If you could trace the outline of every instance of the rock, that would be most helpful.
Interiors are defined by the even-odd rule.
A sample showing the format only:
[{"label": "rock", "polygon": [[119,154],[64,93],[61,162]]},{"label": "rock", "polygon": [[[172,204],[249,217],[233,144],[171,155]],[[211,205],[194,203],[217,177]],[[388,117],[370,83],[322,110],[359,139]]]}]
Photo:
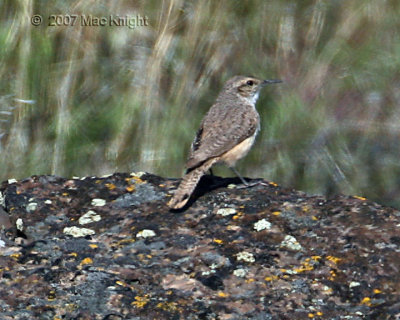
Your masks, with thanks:
[{"label": "rock", "polygon": [[[166,204],[178,182],[141,172],[137,173],[66,179],[54,176],[34,176],[21,181],[9,180],[1,184],[0,235],[0,319],[392,319],[400,316],[400,211],[379,205],[363,198],[339,195],[331,199],[283,188],[271,183],[247,189],[231,188],[238,180],[206,176],[201,180],[194,199],[186,211],[170,212]],[[5,232],[12,227],[15,232]]]},{"label": "rock", "polygon": [[4,211],[4,209],[0,207],[0,230],[4,228],[4,229],[8,229],[12,227],[12,224],[10,220],[9,215],[8,213]]}]

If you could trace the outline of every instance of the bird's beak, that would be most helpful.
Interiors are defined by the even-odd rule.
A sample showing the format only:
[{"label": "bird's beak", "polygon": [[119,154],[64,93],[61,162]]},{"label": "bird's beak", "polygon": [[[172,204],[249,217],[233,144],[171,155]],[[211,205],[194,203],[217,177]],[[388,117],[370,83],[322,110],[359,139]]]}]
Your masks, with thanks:
[{"label": "bird's beak", "polygon": [[269,84],[280,83],[283,81],[278,79],[277,79],[274,79],[270,80],[265,80],[262,82],[262,86],[268,85]]}]

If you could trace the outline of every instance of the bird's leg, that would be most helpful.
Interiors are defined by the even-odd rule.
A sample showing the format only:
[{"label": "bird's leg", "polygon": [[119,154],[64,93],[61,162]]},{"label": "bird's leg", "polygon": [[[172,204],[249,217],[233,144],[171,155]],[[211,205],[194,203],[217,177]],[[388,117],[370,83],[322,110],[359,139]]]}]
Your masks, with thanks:
[{"label": "bird's leg", "polygon": [[265,183],[262,180],[254,182],[251,183],[246,181],[234,167],[229,167],[236,175],[241,181],[243,185],[244,186],[240,186],[237,188],[246,188],[253,187],[259,185],[269,185]]},{"label": "bird's leg", "polygon": [[248,186],[249,184],[240,174],[234,167],[229,167],[241,181],[245,186]]},{"label": "bird's leg", "polygon": [[209,170],[210,175],[213,176],[214,176],[212,169],[211,167]]}]

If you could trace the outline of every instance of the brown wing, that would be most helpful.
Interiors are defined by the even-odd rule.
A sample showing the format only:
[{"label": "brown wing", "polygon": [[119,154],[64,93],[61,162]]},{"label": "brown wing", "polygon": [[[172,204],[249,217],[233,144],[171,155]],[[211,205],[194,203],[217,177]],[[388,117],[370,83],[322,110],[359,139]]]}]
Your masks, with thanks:
[{"label": "brown wing", "polygon": [[254,107],[243,105],[239,107],[228,107],[217,104],[212,107],[203,120],[195,138],[187,161],[186,166],[189,170],[198,166],[207,160],[221,155],[230,150],[238,144],[255,133],[259,126],[259,117],[257,112]]}]

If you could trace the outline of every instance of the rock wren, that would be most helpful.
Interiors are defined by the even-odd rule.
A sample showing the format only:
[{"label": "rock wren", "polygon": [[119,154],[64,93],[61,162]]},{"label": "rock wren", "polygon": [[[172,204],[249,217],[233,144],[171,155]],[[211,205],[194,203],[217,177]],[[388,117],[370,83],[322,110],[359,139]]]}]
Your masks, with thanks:
[{"label": "rock wren", "polygon": [[173,209],[179,209],[185,206],[201,177],[216,163],[224,163],[233,170],[245,185],[249,184],[241,177],[234,167],[235,163],[246,155],[254,143],[257,134],[260,128],[260,119],[255,107],[261,88],[268,84],[281,82],[281,80],[260,80],[254,77],[248,76],[236,76],[227,81],[216,101],[202,120],[200,127],[192,144],[186,165],[187,171],[173,197],[169,202],[168,206]]}]

